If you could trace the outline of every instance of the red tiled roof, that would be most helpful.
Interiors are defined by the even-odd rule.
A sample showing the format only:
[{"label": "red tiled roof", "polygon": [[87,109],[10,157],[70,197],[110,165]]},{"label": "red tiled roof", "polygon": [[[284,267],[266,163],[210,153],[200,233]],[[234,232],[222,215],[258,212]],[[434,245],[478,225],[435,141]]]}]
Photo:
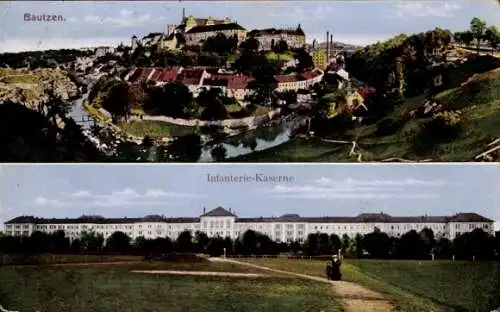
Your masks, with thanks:
[{"label": "red tiled roof", "polygon": [[157,80],[160,82],[171,82],[176,80],[180,67],[176,66],[173,66],[175,67],[163,69],[160,76],[158,76]]},{"label": "red tiled roof", "polygon": [[192,85],[199,84],[200,81],[202,77],[204,70],[202,69],[185,69],[178,75],[176,80],[186,85]]},{"label": "red tiled roof", "polygon": [[163,72],[164,69],[162,68],[155,68],[155,71],[151,78],[151,80],[156,81],[158,81]]},{"label": "red tiled roof", "polygon": [[138,78],[137,77],[137,81],[145,81],[151,73],[153,70],[153,68],[140,68],[141,72]]},{"label": "red tiled roof", "polygon": [[129,81],[131,82],[135,82],[139,77],[142,71],[140,68],[135,68],[131,70],[131,74],[128,80]]},{"label": "red tiled roof", "polygon": [[228,88],[231,89],[247,89],[250,82],[254,80],[254,78],[246,76],[235,76],[229,79],[228,80]]}]

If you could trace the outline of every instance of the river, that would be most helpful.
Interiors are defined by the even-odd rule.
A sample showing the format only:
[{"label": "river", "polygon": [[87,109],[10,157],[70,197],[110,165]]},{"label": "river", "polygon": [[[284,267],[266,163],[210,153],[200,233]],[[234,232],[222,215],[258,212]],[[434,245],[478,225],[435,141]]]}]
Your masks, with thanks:
[{"label": "river", "polygon": [[[232,158],[253,153],[253,152],[265,150],[282,144],[290,140],[292,131],[305,122],[303,118],[298,117],[290,120],[279,122],[270,126],[254,129],[241,134],[225,138],[216,144],[206,145],[202,147],[200,156],[197,162],[214,162],[215,160],[212,154],[212,150],[218,146],[222,145],[226,151],[226,158]],[[80,98],[74,100],[68,115],[85,130],[89,130],[92,125],[97,122],[94,119],[86,110],[83,106],[83,101],[86,100],[90,92],[90,90]],[[153,161],[156,157],[156,150],[154,147],[150,152]],[[88,90],[92,89],[89,86]]]}]

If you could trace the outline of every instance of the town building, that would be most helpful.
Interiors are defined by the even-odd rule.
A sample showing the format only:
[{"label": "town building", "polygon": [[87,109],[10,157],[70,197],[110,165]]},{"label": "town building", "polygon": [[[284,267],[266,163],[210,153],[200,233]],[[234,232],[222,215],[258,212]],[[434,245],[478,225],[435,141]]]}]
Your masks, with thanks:
[{"label": "town building", "polygon": [[353,238],[358,233],[363,235],[372,232],[377,229],[394,237],[398,237],[411,230],[420,231],[427,228],[432,230],[436,238],[444,237],[452,240],[459,235],[477,229],[481,229],[490,234],[494,234],[494,222],[489,219],[475,213],[459,213],[452,216],[420,216],[394,217],[384,213],[363,213],[353,217],[344,216],[334,217],[301,217],[296,214],[288,214],[278,217],[266,217],[244,218],[237,216],[235,211],[219,207],[207,212],[204,207],[202,214],[198,217],[182,217],[178,218],[161,216],[148,216],[141,218],[106,218],[98,216],[84,216],[77,218],[48,219],[29,216],[20,216],[5,222],[5,234],[13,236],[27,236],[36,231],[51,233],[62,229],[70,239],[78,238],[84,232],[95,232],[102,235],[106,238],[116,231],[124,232],[133,239],[140,237],[151,239],[162,237],[168,237],[175,240],[183,231],[200,231],[205,233],[210,237],[216,236],[238,238],[249,229],[265,234],[276,242],[305,241],[308,235],[317,232],[341,236],[345,234]]},{"label": "town building", "polygon": [[178,48],[182,36],[182,44],[189,45],[198,45],[203,43],[207,38],[215,36],[218,34],[223,34],[228,38],[233,37],[237,38],[238,42],[245,41],[247,32],[245,28],[228,18],[227,17],[221,20],[210,17],[206,18],[196,18],[191,15],[186,18],[184,9],[180,25],[172,24],[167,25],[165,37],[161,40],[160,47],[171,50]]},{"label": "town building", "polygon": [[276,91],[281,92],[291,91],[306,90],[315,84],[320,82],[323,76],[323,72],[317,68],[313,70],[306,71],[303,73],[294,73],[286,75],[276,75],[275,78],[277,81],[277,87]]},{"label": "town building", "polygon": [[306,42],[306,37],[305,33],[302,29],[300,23],[297,28],[281,29],[272,28],[264,29],[259,29],[248,32],[248,37],[255,38],[259,43],[259,50],[271,50],[278,42],[282,40],[286,42],[289,48],[303,48]]},{"label": "town building", "polygon": [[312,51],[311,54],[314,66],[319,69],[324,70],[327,68],[328,64],[327,53],[325,49],[324,49],[319,48]]},{"label": "town building", "polygon": [[101,57],[107,55],[105,54],[110,54],[114,53],[116,49],[113,47],[96,47],[94,51],[95,56],[97,57]]}]

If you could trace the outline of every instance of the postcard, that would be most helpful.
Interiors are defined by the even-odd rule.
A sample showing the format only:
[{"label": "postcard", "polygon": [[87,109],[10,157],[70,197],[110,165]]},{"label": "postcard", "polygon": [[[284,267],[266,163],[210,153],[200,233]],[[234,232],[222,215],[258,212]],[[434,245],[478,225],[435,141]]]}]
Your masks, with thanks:
[{"label": "postcard", "polygon": [[499,100],[500,36],[498,20],[498,2],[491,0],[465,1],[255,1],[170,1],[136,2],[130,1],[2,2],[0,38],[0,124],[5,150],[0,161],[9,162],[471,162],[498,161],[500,153]]},{"label": "postcard", "polygon": [[304,165],[139,165],[3,165],[2,184],[0,220],[3,224],[0,236],[0,303],[5,311],[226,311],[293,311],[389,312],[394,311],[491,311],[500,306],[498,293],[500,261],[500,218],[498,184],[500,167],[492,165],[396,165],[341,165],[314,164]]}]

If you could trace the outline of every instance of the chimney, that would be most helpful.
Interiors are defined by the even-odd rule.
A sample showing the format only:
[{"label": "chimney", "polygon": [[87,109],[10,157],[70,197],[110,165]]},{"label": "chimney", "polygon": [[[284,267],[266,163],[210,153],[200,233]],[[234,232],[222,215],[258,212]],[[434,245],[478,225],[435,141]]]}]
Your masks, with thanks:
[{"label": "chimney", "polygon": [[203,214],[207,213],[206,212],[206,207],[203,207]]},{"label": "chimney", "polygon": [[185,8],[183,8],[182,11],[182,19],[181,24],[184,20],[185,18]]},{"label": "chimney", "polygon": [[231,213],[231,208],[229,208],[229,212]]},{"label": "chimney", "polygon": [[330,51],[333,55],[333,34],[330,34]]},{"label": "chimney", "polygon": [[327,61],[329,57],[329,31],[327,31],[326,34],[326,49]]}]

